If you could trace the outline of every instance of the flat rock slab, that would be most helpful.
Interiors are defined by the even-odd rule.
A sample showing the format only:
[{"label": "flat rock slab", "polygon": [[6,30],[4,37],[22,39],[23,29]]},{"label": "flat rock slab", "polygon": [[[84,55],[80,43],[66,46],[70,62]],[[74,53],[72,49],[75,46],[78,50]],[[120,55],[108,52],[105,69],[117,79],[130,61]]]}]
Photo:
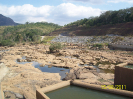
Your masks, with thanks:
[{"label": "flat rock slab", "polygon": [[9,70],[2,62],[0,65],[0,83],[1,81],[6,74],[7,74]]},{"label": "flat rock slab", "polygon": [[97,79],[98,77],[93,74],[94,73],[89,72],[87,73],[82,73],[79,77],[79,79]]},{"label": "flat rock slab", "polygon": [[110,73],[105,74],[107,73],[99,73],[99,77],[100,77],[106,80],[109,79],[114,79],[114,74]]}]

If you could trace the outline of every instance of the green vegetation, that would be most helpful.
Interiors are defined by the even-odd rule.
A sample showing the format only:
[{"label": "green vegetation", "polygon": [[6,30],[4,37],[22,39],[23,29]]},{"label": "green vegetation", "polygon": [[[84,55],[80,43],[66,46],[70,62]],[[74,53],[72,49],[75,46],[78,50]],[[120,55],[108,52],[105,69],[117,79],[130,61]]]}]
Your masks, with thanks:
[{"label": "green vegetation", "polygon": [[93,44],[93,47],[103,48],[104,45],[101,43],[96,43],[98,44]]},{"label": "green vegetation", "polygon": [[[56,24],[44,22],[30,23],[26,22],[26,24],[14,26],[4,26],[0,27],[1,32],[0,33],[0,42],[1,46],[7,46],[9,45],[10,47],[10,44],[6,42],[10,42],[9,41],[13,43],[13,44],[16,43],[32,42],[36,43],[37,44],[41,42],[40,39],[41,41],[41,37],[39,36],[43,35],[44,36],[48,34],[53,31],[58,29],[62,27]],[[52,39],[52,36],[51,38],[49,36],[48,40],[45,40],[48,41],[51,39]]]},{"label": "green vegetation", "polygon": [[87,18],[82,19],[68,24],[64,26],[73,26],[71,25],[81,26],[79,27],[84,26],[89,27],[94,26],[98,26],[110,24],[114,24],[128,22],[133,22],[133,7],[125,9],[121,9],[117,11],[108,11],[104,12],[99,16],[95,17],[91,17],[87,19]]},{"label": "green vegetation", "polygon": [[10,47],[15,45],[15,43],[9,40],[3,40],[0,42],[0,46],[10,46]]},{"label": "green vegetation", "polygon": [[112,42],[113,43],[117,42],[118,41],[123,41],[124,39],[125,38],[121,37],[117,36],[119,37],[115,37]]},{"label": "green vegetation", "polygon": [[97,44],[92,44],[93,47],[98,47],[100,49],[104,47],[104,46],[108,46],[108,43],[95,43]]},{"label": "green vegetation", "polygon": [[55,36],[45,36],[41,42],[42,43],[46,44],[46,43],[51,41],[51,40],[55,38]]},{"label": "green vegetation", "polygon": [[55,52],[53,51],[58,51],[58,50],[63,48],[63,45],[60,43],[54,42],[56,43],[51,43],[51,44],[49,48],[50,53]]}]

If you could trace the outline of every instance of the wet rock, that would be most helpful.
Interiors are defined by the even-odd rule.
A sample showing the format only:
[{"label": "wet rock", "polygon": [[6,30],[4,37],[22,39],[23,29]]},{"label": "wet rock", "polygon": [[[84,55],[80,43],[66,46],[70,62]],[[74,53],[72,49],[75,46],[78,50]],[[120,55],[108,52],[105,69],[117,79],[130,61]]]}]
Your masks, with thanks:
[{"label": "wet rock", "polygon": [[85,66],[86,69],[92,70],[96,70],[97,69],[92,66]]},{"label": "wet rock", "polygon": [[91,61],[90,64],[95,65],[98,63],[95,61]]},{"label": "wet rock", "polygon": [[26,62],[31,62],[32,60],[28,58],[24,60],[28,61]]},{"label": "wet rock", "polygon": [[114,70],[115,69],[115,65],[113,64],[112,63],[108,69]]},{"label": "wet rock", "polygon": [[106,65],[100,64],[99,63],[98,68],[103,69],[108,69],[109,67],[109,65]]},{"label": "wet rock", "polygon": [[5,99],[25,99],[23,95],[21,95],[21,94],[10,91],[4,91],[4,93]]},{"label": "wet rock", "polygon": [[28,74],[21,74],[21,77],[27,78],[28,76]]},{"label": "wet rock", "polygon": [[80,74],[79,79],[89,79],[96,78],[96,77],[93,73],[89,72],[87,73],[81,73],[81,76]]},{"label": "wet rock", "polygon": [[38,66],[43,67],[45,66],[45,64],[41,64]]},{"label": "wet rock", "polygon": [[65,76],[64,80],[69,80],[76,79],[76,75],[73,73],[68,73],[66,77]]},{"label": "wet rock", "polygon": [[0,54],[0,61],[3,57],[4,56]]},{"label": "wet rock", "polygon": [[78,54],[76,54],[72,56],[79,58],[80,56]]},{"label": "wet rock", "polygon": [[114,79],[114,74],[110,73],[105,74],[107,73],[99,73],[99,77],[100,77],[106,80],[110,79]]},{"label": "wet rock", "polygon": [[121,63],[115,66],[118,66],[123,67],[129,64],[127,63]]},{"label": "wet rock", "polygon": [[53,60],[52,62],[53,64],[57,64],[61,63],[61,60]]},{"label": "wet rock", "polygon": [[59,70],[62,71],[66,71],[64,70]]},{"label": "wet rock", "polygon": [[52,66],[53,65],[48,65],[48,68],[51,68]]},{"label": "wet rock", "polygon": [[86,68],[80,67],[75,67],[69,70],[71,71],[66,75],[67,76],[63,79],[67,80],[78,79],[82,79],[82,77],[80,77],[81,74],[88,73],[88,70]]},{"label": "wet rock", "polygon": [[21,59],[17,59],[17,62],[21,62]]}]

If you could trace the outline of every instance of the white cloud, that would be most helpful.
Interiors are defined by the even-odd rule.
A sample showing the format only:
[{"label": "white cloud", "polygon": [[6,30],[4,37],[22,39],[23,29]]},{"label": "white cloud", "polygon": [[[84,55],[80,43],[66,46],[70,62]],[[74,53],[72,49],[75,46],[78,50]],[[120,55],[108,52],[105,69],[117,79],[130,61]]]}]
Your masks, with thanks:
[{"label": "white cloud", "polygon": [[91,7],[79,6],[75,5],[71,3],[63,3],[57,6],[52,6],[46,5],[39,7],[34,7],[34,6],[29,4],[25,4],[21,6],[12,6],[8,7],[6,6],[0,5],[0,13],[6,16],[11,18],[16,22],[20,23],[24,23],[28,21],[31,22],[37,22],[44,21],[56,23],[62,25],[78,20],[82,18],[87,18],[91,16],[96,16],[100,15],[101,11],[100,9],[95,9]]},{"label": "white cloud", "polygon": [[118,3],[122,2],[133,3],[133,0],[108,0],[109,3]]},{"label": "white cloud", "polygon": [[104,2],[104,0],[64,0],[67,1],[75,1],[88,2],[94,4],[100,4]]}]

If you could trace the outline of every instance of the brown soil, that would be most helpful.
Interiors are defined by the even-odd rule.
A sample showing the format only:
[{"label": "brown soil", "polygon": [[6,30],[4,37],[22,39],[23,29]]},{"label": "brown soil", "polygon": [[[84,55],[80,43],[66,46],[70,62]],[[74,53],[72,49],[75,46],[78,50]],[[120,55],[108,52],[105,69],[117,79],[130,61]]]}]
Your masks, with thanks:
[{"label": "brown soil", "polygon": [[123,23],[111,25],[96,26],[90,27],[84,27],[72,26],[64,27],[58,30],[54,31],[49,34],[51,36],[56,36],[60,34],[65,32],[68,33],[69,33],[69,35],[84,36],[103,36],[107,34],[115,34],[125,36],[133,35],[132,30],[133,32],[133,22],[129,22],[127,23]]}]

